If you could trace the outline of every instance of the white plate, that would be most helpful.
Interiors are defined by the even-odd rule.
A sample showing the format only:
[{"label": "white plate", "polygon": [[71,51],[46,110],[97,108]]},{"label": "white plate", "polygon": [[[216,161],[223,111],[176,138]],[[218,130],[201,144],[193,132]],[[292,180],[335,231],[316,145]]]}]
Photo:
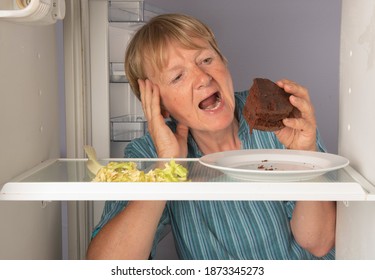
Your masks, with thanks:
[{"label": "white plate", "polygon": [[253,150],[239,150],[215,153],[204,156],[199,159],[200,163],[204,165],[221,171],[231,177],[242,180],[261,181],[293,181],[308,180],[324,174],[324,173],[342,168],[349,164],[349,160],[341,156],[333,154],[319,152],[291,150],[271,149],[255,149]]}]

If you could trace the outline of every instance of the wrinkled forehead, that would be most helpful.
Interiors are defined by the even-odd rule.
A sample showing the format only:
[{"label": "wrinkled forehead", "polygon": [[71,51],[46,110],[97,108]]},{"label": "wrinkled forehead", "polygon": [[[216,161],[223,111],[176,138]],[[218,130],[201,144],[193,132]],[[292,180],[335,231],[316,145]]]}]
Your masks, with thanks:
[{"label": "wrinkled forehead", "polygon": [[190,38],[190,40],[183,40],[167,38],[164,40],[160,40],[156,45],[156,41],[155,43],[146,47],[143,53],[144,59],[144,69],[147,75],[152,75],[154,76],[156,72],[162,72],[168,65],[170,61],[171,54],[176,52],[177,49],[196,50],[200,50],[210,48],[210,43],[204,39],[198,38]]}]

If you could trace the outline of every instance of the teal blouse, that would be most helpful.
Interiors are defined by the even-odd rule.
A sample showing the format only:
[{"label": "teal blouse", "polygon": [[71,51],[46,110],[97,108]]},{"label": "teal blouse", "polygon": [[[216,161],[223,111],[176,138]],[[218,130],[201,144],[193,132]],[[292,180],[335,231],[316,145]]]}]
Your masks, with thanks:
[{"label": "teal blouse", "polygon": [[[220,260],[233,259],[318,259],[299,246],[293,237],[290,226],[290,219],[292,218],[295,201],[168,201],[159,223],[150,257],[155,255],[158,242],[166,225],[170,224],[172,229],[178,254],[181,259],[216,259]],[[242,111],[248,91],[235,93],[236,105],[235,114],[239,121],[239,130],[238,135],[242,143],[242,149],[284,149],[283,145],[279,142],[274,133],[254,130],[250,136],[249,127],[242,115]],[[147,134],[141,138],[133,140],[125,149],[125,158],[155,158],[157,155],[150,135]],[[126,207],[127,201],[106,201],[101,220],[94,230],[92,236],[94,237],[107,222]],[[203,155],[191,135],[188,137],[188,158],[196,158]],[[325,151],[318,132],[317,137],[317,146],[321,151]],[[334,259],[334,248],[333,250],[322,259]],[[177,126],[173,120],[168,123],[172,130]]]}]

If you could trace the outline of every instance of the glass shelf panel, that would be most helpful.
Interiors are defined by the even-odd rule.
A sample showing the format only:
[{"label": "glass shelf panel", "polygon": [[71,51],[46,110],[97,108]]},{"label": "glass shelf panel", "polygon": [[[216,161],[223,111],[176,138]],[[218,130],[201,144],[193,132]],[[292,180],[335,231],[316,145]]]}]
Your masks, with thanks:
[{"label": "glass shelf panel", "polygon": [[[366,201],[369,194],[369,188],[374,188],[363,177],[357,181],[358,173],[350,167],[326,173],[326,174],[307,181],[293,182],[265,182],[243,181],[229,177],[219,171],[201,165],[197,159],[176,159],[176,162],[181,163],[189,169],[189,182],[177,183],[133,183],[125,182],[117,183],[91,182],[92,177],[86,167],[86,159],[57,159],[44,163],[6,184],[2,188],[0,194],[0,200],[159,200],[163,199],[172,200],[325,200],[348,201]],[[169,161],[165,159],[121,159],[121,161],[135,161],[140,169],[147,171]],[[101,164],[105,164],[115,159],[101,160]],[[365,190],[361,185],[368,184]]]},{"label": "glass shelf panel", "polygon": [[128,80],[125,74],[124,65],[124,63],[119,63],[121,62],[115,63],[117,62],[111,62],[110,65],[110,82],[113,83],[128,83]]},{"label": "glass shelf panel", "polygon": [[128,142],[134,139],[142,136],[146,133],[147,129],[147,122],[144,116],[132,115],[125,115],[122,116],[111,118],[111,141]]},{"label": "glass shelf panel", "polygon": [[110,22],[144,22],[149,20],[153,17],[163,12],[158,8],[143,1],[129,1],[117,0],[113,0],[108,2],[108,18]]}]

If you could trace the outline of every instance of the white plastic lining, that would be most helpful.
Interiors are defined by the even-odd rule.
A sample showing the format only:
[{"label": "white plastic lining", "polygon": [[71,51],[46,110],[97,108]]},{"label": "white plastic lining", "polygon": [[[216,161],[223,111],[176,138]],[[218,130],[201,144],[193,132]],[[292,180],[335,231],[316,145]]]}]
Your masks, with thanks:
[{"label": "white plastic lining", "polygon": [[55,23],[59,19],[63,19],[65,15],[65,0],[4,0],[0,7],[0,18],[8,21],[19,22],[27,24],[51,24]]}]

